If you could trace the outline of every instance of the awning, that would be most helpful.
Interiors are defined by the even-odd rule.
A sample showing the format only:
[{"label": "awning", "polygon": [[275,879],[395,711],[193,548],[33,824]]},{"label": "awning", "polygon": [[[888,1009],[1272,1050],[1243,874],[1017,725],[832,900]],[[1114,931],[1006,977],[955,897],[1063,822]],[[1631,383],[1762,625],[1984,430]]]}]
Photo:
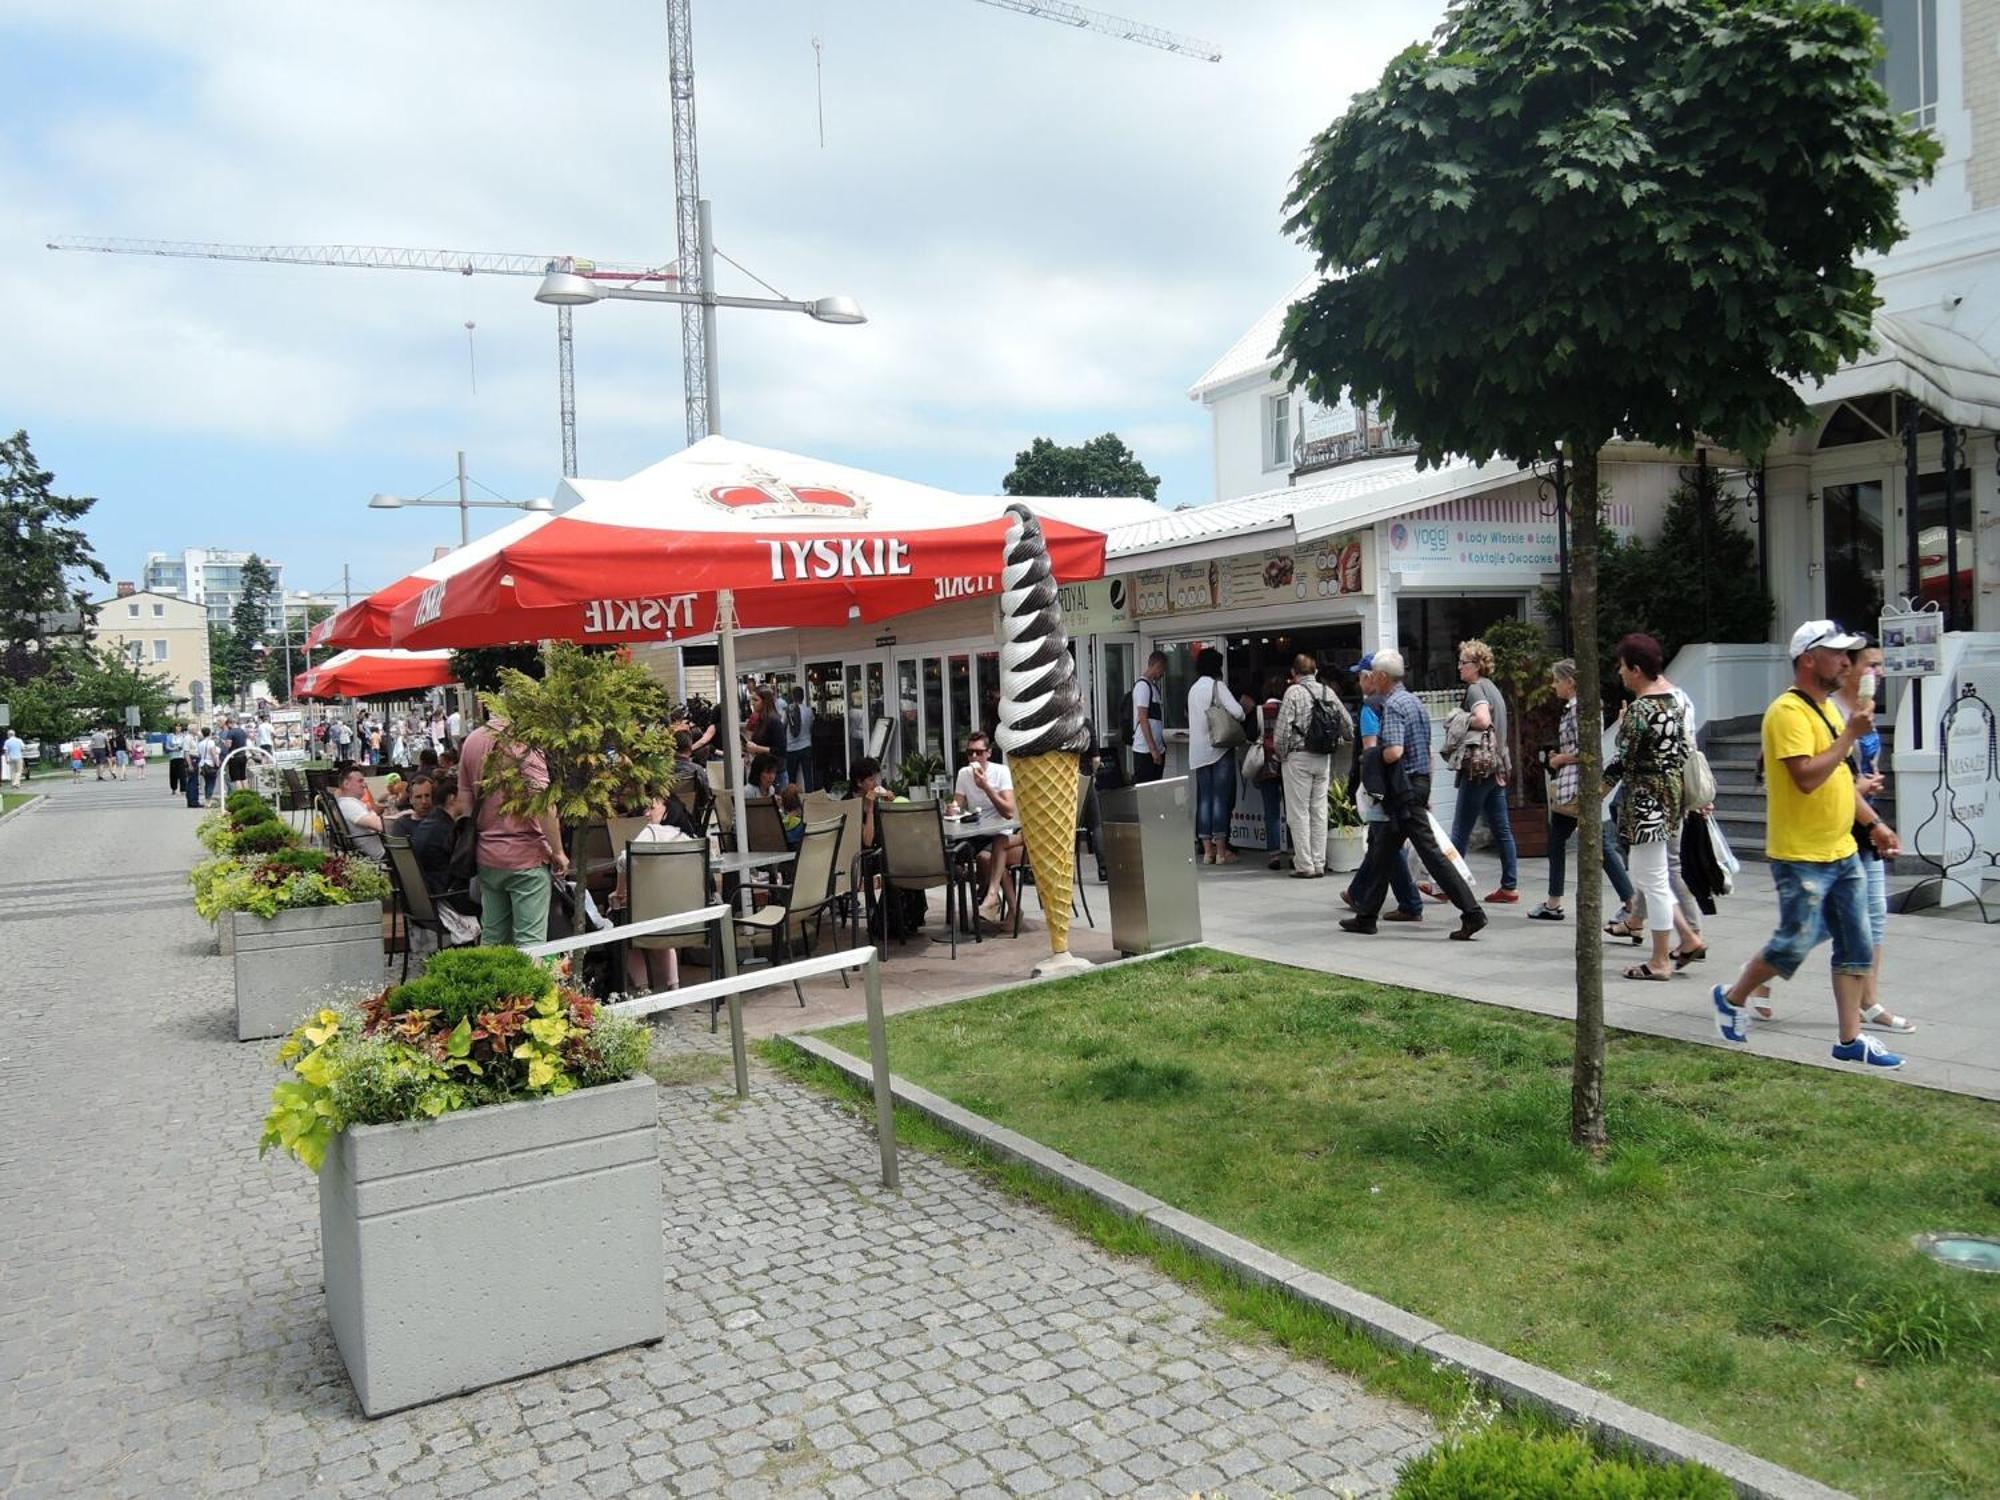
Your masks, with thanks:
[{"label": "awning", "polygon": [[417,652],[394,650],[351,650],[340,653],[296,676],[293,685],[294,698],[329,700],[342,697],[355,698],[419,692],[453,683],[448,650]]},{"label": "awning", "polygon": [[1877,313],[1872,326],[1876,348],[1844,367],[1822,384],[1801,386],[1803,398],[1818,406],[1889,392],[1911,397],[1944,421],[1967,429],[2000,430],[2000,362],[1979,343],[1957,331],[1904,314]]}]

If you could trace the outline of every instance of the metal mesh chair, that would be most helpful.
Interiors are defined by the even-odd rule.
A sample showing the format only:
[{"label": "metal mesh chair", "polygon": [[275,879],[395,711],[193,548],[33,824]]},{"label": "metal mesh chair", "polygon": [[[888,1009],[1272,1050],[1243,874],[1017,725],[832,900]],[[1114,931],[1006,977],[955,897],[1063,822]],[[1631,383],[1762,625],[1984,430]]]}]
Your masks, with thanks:
[{"label": "metal mesh chair", "polygon": [[[796,953],[810,953],[816,944],[826,912],[833,900],[833,885],[843,827],[838,821],[807,826],[793,862],[782,902],[776,899],[748,916],[735,918],[736,934],[747,937],[753,955],[760,946],[769,946],[773,964],[787,961]],[[792,981],[801,1007],[806,1004],[801,985]]]},{"label": "metal mesh chair", "polygon": [[[952,956],[955,960],[959,922],[969,903],[966,862],[956,858],[943,833],[942,805],[934,800],[920,803],[884,803],[875,810],[881,848],[880,869],[885,891],[901,890],[926,891],[940,887],[945,890],[945,913],[949,931]],[[884,934],[886,944],[888,925],[885,919]]]},{"label": "metal mesh chair", "polygon": [[422,868],[407,837],[385,832],[383,836],[389,875],[397,908],[403,919],[405,934],[402,978],[407,981],[412,945],[408,936],[411,929],[435,933],[440,949],[475,945],[477,940],[456,941],[438,912],[436,903],[424,879]]},{"label": "metal mesh chair", "polygon": [[[627,908],[631,922],[638,923],[681,912],[702,910],[715,903],[707,841],[676,839],[627,844]],[[695,924],[629,940],[642,951],[672,950],[699,954],[712,976],[721,974],[719,942],[714,924]],[[719,1000],[711,1006],[711,1030],[716,1029]]]}]

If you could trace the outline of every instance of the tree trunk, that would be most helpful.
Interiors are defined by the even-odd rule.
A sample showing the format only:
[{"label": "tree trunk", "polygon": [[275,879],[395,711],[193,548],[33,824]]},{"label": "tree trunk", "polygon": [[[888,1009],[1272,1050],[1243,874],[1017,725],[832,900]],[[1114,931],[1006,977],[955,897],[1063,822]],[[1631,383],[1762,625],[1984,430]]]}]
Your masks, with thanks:
[{"label": "tree trunk", "polygon": [[1598,443],[1592,438],[1568,443],[1571,558],[1569,610],[1578,662],[1577,695],[1581,758],[1578,803],[1575,956],[1576,1001],[1571,1112],[1572,1142],[1595,1153],[1606,1144],[1603,1098],[1605,1039],[1603,1008],[1601,803],[1602,799],[1602,711],[1598,649],[1597,600],[1599,521]]}]

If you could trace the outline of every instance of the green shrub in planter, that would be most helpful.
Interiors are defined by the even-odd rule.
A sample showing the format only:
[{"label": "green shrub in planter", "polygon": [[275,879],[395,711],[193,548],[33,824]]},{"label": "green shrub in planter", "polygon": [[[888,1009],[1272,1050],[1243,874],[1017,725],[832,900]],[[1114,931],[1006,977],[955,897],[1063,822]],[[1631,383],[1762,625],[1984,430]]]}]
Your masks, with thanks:
[{"label": "green shrub in planter", "polygon": [[1695,1464],[1659,1465],[1637,1457],[1601,1455],[1578,1435],[1529,1435],[1501,1428],[1487,1428],[1470,1436],[1448,1440],[1404,1467],[1394,1494],[1397,1500],[1491,1500],[1500,1495],[1512,1500],[1731,1500],[1733,1489],[1719,1474]]},{"label": "green shrub in planter", "polygon": [[298,843],[298,835],[274,818],[237,826],[231,837],[232,850],[238,855],[275,853]]},{"label": "green shrub in planter", "polygon": [[554,986],[550,971],[515,948],[495,946],[447,950],[434,955],[422,976],[387,992],[385,1005],[391,1015],[434,1010],[446,1028],[502,1007],[509,1000],[524,996],[537,997]]}]

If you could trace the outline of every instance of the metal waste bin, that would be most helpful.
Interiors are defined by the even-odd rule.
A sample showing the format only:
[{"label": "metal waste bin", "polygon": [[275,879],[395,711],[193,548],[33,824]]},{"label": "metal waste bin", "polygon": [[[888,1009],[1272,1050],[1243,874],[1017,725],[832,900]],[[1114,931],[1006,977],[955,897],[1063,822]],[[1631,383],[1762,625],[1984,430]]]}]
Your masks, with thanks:
[{"label": "metal waste bin", "polygon": [[1123,954],[1141,954],[1200,942],[1201,932],[1193,826],[1194,787],[1191,778],[1182,777],[1100,792],[1099,801],[1114,945]]}]

